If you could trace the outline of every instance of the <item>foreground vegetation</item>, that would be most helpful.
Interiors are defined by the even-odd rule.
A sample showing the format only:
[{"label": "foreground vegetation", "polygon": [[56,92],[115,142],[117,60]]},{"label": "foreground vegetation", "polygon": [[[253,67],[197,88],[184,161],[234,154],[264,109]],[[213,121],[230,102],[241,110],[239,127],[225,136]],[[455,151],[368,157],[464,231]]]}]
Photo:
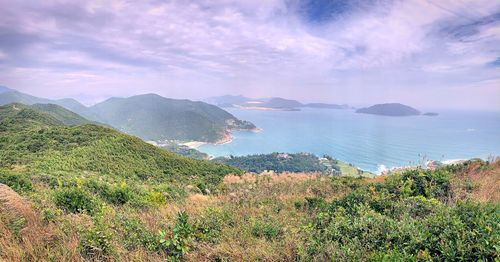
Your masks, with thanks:
[{"label": "foreground vegetation", "polygon": [[327,260],[344,261],[494,261],[499,259],[500,227],[500,161],[471,161],[434,170],[415,169],[386,177],[373,178],[324,176],[308,173],[282,173],[278,175],[242,174],[240,169],[224,165],[184,158],[149,145],[140,140],[104,127],[92,125],[69,126],[49,113],[11,106],[0,107],[0,261],[149,261],[179,260],[200,261],[323,261]]},{"label": "foreground vegetation", "polygon": [[[328,177],[306,174],[256,175],[228,176],[209,194],[189,185],[177,189],[146,184],[133,183],[127,179],[118,182],[88,175],[66,176],[64,180],[57,176],[35,177],[4,170],[0,172],[0,181],[28,199],[24,200],[15,193],[0,189],[1,206],[0,257],[7,260],[34,260],[42,258],[49,260],[138,260],[151,261],[184,259],[193,261],[256,260],[299,260],[314,261],[337,260],[343,261],[362,260],[385,261],[471,260],[494,261],[498,256],[500,210],[498,206],[500,163],[472,162],[437,171],[415,170],[385,178]],[[50,183],[52,177],[62,181],[55,184]]]}]

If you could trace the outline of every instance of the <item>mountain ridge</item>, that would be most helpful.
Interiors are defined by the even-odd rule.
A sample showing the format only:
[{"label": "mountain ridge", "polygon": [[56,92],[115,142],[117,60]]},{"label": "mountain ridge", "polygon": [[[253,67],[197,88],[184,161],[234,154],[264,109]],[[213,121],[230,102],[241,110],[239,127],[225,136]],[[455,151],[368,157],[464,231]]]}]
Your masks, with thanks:
[{"label": "mountain ridge", "polygon": [[63,107],[89,120],[107,124],[127,133],[138,136],[146,140],[177,140],[211,142],[225,141],[229,139],[233,130],[251,130],[257,128],[251,123],[237,118],[220,108],[200,101],[193,101],[185,99],[177,99],[167,98],[151,93],[122,98],[112,97],[89,108],[72,98],[54,100],[37,97],[4,87],[0,93],[0,106],[12,103],[20,103],[29,105],[38,104],[55,104]]},{"label": "mountain ridge", "polygon": [[225,95],[223,96],[217,96],[206,99],[203,101],[222,107],[227,108],[234,107],[238,107],[246,109],[270,109],[288,111],[297,111],[303,108],[310,108],[333,109],[349,109],[350,107],[346,104],[315,103],[303,103],[297,100],[292,99],[288,99],[280,97],[262,98],[253,99],[240,95],[235,96],[231,95]]}]

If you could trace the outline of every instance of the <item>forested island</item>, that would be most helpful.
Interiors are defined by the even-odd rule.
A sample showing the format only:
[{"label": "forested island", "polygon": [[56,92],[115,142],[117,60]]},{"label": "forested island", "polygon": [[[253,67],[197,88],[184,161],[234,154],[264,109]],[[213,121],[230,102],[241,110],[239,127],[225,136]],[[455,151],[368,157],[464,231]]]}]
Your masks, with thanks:
[{"label": "forested island", "polygon": [[385,104],[378,104],[365,108],[363,108],[356,110],[356,113],[371,114],[375,115],[392,116],[411,116],[420,115],[420,111],[416,109],[409,106],[398,103],[387,103]]}]

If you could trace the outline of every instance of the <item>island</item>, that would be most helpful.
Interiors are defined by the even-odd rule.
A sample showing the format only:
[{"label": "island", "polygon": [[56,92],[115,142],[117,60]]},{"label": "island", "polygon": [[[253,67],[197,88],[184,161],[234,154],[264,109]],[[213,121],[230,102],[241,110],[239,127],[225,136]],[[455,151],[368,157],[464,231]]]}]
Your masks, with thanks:
[{"label": "island", "polygon": [[383,104],[378,104],[365,108],[363,108],[356,110],[356,113],[370,114],[388,116],[411,116],[418,115],[422,114],[416,109],[409,106],[398,103],[387,103]]},{"label": "island", "polygon": [[427,112],[422,115],[426,116],[438,116],[439,114],[435,112]]}]

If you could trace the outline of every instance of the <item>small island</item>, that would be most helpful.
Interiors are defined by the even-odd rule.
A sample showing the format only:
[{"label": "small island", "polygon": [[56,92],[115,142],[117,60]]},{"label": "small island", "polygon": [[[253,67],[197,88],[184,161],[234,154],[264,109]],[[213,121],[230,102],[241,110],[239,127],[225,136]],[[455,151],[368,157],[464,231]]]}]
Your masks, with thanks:
[{"label": "small island", "polygon": [[426,116],[438,116],[439,114],[435,112],[427,112],[422,115]]},{"label": "small island", "polygon": [[356,110],[356,113],[372,114],[376,115],[391,116],[409,116],[418,115],[422,114],[416,109],[409,106],[398,103],[386,103],[384,104],[378,104],[365,108],[363,108]]}]

